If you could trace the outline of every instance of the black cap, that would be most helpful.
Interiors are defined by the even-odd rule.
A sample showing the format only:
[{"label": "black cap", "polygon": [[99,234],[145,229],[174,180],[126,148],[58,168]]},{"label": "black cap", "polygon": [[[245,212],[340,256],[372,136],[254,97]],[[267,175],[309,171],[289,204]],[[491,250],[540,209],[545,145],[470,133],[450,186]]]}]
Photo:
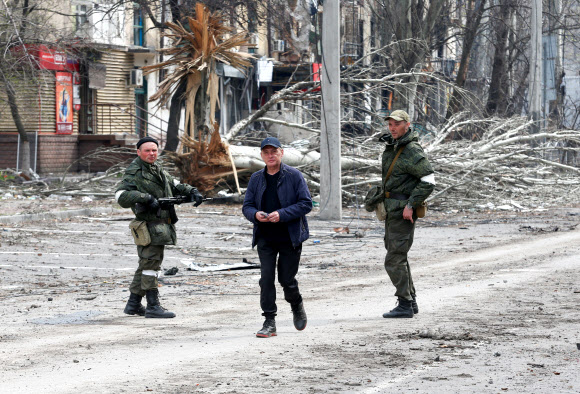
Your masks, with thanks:
[{"label": "black cap", "polygon": [[281,148],[281,145],[278,139],[274,137],[266,137],[261,143],[261,149],[262,149],[267,146],[272,146],[276,148]]},{"label": "black cap", "polygon": [[147,136],[147,137],[142,138],[137,142],[136,147],[138,149],[139,149],[141,145],[148,142],[152,142],[159,146],[159,144],[157,140],[155,138]]}]

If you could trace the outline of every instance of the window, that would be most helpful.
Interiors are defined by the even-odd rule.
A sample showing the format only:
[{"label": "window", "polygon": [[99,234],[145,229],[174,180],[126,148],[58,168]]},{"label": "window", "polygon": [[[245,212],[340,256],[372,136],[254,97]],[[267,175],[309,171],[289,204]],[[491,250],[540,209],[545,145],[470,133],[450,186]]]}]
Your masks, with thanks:
[{"label": "window", "polygon": [[144,27],[143,10],[138,4],[134,4],[133,30],[134,35],[133,44],[137,46],[145,46]]},{"label": "window", "polygon": [[75,30],[78,31],[86,27],[86,25],[88,22],[88,15],[87,17],[88,6],[86,5],[76,5],[75,27]]}]

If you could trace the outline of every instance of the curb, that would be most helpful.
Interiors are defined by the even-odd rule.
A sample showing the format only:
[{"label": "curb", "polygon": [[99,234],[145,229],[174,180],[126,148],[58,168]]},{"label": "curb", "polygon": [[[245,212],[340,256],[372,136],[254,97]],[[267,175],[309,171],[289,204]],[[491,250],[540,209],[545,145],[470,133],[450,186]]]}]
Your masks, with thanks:
[{"label": "curb", "polygon": [[109,208],[88,208],[72,210],[50,212],[34,214],[29,214],[10,216],[0,216],[0,223],[18,223],[28,221],[35,221],[49,219],[62,219],[77,216],[92,216],[103,213],[112,213],[119,210],[117,210],[111,207]]}]

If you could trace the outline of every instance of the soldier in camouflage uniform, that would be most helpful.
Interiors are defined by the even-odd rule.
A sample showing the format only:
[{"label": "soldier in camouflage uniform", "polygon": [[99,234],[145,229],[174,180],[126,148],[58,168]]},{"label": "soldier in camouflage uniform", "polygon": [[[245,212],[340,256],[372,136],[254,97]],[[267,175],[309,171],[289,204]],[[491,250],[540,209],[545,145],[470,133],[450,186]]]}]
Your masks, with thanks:
[{"label": "soldier in camouflage uniform", "polygon": [[[160,306],[157,280],[163,259],[164,245],[176,245],[176,231],[171,219],[170,210],[159,210],[159,203],[157,199],[163,197],[172,197],[177,194],[190,196],[196,207],[203,201],[203,197],[196,188],[186,184],[181,184],[171,176],[156,162],[158,154],[158,143],[153,137],[146,137],[139,140],[137,144],[137,157],[127,168],[123,179],[116,192],[116,201],[124,208],[131,208],[136,216],[136,220],[145,221],[151,240],[150,244],[143,246],[137,246],[139,265],[129,289],[130,296],[124,311],[126,314],[144,316],[148,318],[172,318],[176,315]],[[142,296],[146,296],[147,309],[141,305]],[[137,212],[136,205],[138,203],[147,209]]]},{"label": "soldier in camouflage uniform", "polygon": [[[383,202],[387,216],[385,222],[385,234],[384,243],[387,250],[384,266],[396,290],[395,294],[398,298],[398,305],[388,313],[383,314],[383,318],[412,318],[418,311],[415,289],[407,256],[413,242],[415,223],[417,219],[416,208],[421,206],[434,189],[435,185],[434,171],[418,141],[418,136],[416,132],[410,129],[409,115],[404,111],[398,110],[393,112],[387,117],[390,133],[382,136],[379,140],[387,144],[382,155],[382,181],[384,196]],[[386,180],[387,172],[400,148],[403,148],[395,163],[390,177]]]}]

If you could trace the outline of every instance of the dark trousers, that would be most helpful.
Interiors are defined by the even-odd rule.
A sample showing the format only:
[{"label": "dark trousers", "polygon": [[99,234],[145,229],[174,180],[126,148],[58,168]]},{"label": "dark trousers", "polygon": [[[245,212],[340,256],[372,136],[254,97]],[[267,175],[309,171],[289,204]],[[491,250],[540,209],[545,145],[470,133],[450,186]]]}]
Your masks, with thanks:
[{"label": "dark trousers", "polygon": [[277,313],[275,280],[276,274],[276,265],[278,268],[278,281],[283,288],[285,300],[292,305],[298,305],[303,301],[298,287],[298,283],[295,277],[298,271],[302,245],[294,248],[290,242],[268,242],[258,237],[257,244],[257,249],[261,264],[260,293],[260,304],[263,311],[263,315],[267,318],[273,318]]},{"label": "dark trousers", "polygon": [[164,253],[164,245],[149,245],[145,246],[137,246],[137,250],[139,258],[139,265],[134,275],[133,280],[130,286],[130,292],[141,296],[145,296],[147,290],[157,289],[158,285],[157,272],[161,269]]},{"label": "dark trousers", "polygon": [[384,243],[387,250],[387,254],[385,258],[384,266],[393,284],[396,288],[395,296],[408,300],[412,300],[412,298],[415,294],[415,289],[408,260],[407,255],[413,243],[415,224],[409,221],[401,218],[387,218],[385,225],[385,234]]}]

